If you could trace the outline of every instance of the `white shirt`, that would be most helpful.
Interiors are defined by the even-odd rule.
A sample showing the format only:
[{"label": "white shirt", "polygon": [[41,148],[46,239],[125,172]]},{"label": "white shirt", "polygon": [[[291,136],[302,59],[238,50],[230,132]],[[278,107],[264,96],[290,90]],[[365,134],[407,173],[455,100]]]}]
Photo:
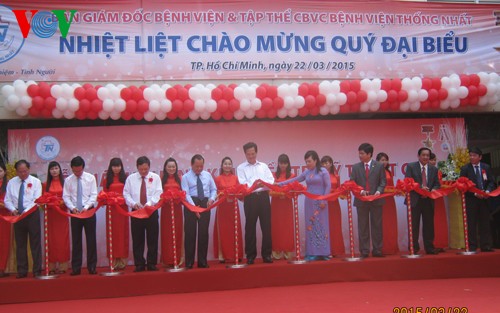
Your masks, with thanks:
[{"label": "white shirt", "polygon": [[[126,180],[123,193],[126,203],[131,209],[138,203],[140,203],[140,193],[142,181],[141,175],[137,172],[128,176]],[[163,193],[162,185],[160,177],[156,174],[150,171],[145,177],[147,201],[145,205],[150,206],[154,205],[159,202],[161,194]]]},{"label": "white shirt", "polygon": [[[97,186],[95,176],[87,172],[83,172],[81,176],[82,188],[82,200],[83,210],[86,210],[96,205],[97,201]],[[63,190],[63,200],[66,206],[70,210],[76,209],[77,199],[78,177],[73,174],[65,179]]]},{"label": "white shirt", "polygon": [[[39,179],[33,176],[29,175],[27,179],[24,182],[24,192],[23,203],[24,209],[23,213],[27,211],[36,205],[34,201],[41,196],[42,192],[42,187],[41,183]],[[17,206],[18,206],[19,191],[22,181],[18,176],[17,176],[8,181],[4,202],[5,206],[8,210],[12,212],[18,210]]]},{"label": "white shirt", "polygon": [[[264,163],[258,161],[257,160],[255,164],[251,164],[247,161],[237,166],[237,174],[240,184],[246,184],[248,187],[252,186],[255,181],[259,179],[267,183],[272,184],[274,183],[274,178],[268,166]],[[254,191],[259,191],[264,190],[263,188],[259,188]]]}]

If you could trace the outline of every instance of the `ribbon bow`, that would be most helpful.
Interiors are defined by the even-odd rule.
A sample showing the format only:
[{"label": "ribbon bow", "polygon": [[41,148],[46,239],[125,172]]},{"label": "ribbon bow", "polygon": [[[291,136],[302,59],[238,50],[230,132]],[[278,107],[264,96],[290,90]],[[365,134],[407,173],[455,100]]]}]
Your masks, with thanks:
[{"label": "ribbon bow", "polygon": [[407,193],[411,191],[413,191],[419,187],[419,184],[412,178],[408,178],[408,177],[403,180],[398,180],[396,185],[396,189],[400,190],[403,192]]},{"label": "ribbon bow", "polygon": [[97,199],[99,203],[107,204],[109,206],[113,206],[118,205],[120,206],[125,204],[125,200],[121,194],[114,192],[107,192],[101,191],[98,196]]},{"label": "ribbon bow", "polygon": [[178,189],[171,189],[166,191],[161,195],[161,199],[162,199],[165,201],[172,201],[175,203],[180,203],[186,196],[186,192]]}]

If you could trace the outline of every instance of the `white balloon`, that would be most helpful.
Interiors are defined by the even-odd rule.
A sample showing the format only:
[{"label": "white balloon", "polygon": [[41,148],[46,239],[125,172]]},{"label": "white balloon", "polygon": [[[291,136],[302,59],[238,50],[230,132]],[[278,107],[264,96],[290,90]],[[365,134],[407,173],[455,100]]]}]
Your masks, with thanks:
[{"label": "white balloon", "polygon": [[440,108],[444,110],[448,109],[450,104],[449,101],[450,100],[443,100],[442,102],[441,100],[440,107]]},{"label": "white balloon", "polygon": [[453,100],[458,98],[459,94],[458,95],[458,90],[455,88],[451,88],[449,89],[448,90],[448,99]]},{"label": "white balloon", "polygon": [[155,116],[157,120],[164,120],[166,118],[167,114],[164,112],[161,111],[155,114],[157,115]]},{"label": "white balloon", "polygon": [[373,90],[372,85],[372,84],[371,80],[364,78],[366,79],[362,79],[360,83],[362,91],[363,90],[368,91]]},{"label": "white balloon", "polygon": [[498,90],[498,89],[497,85],[493,83],[489,83],[488,85],[487,83],[487,91],[486,96],[493,96]]},{"label": "white balloon", "polygon": [[419,77],[413,77],[412,80],[412,85],[414,89],[421,89],[422,87],[422,79]]},{"label": "white balloon", "polygon": [[195,120],[199,119],[200,115],[198,111],[194,110],[190,112],[189,113],[189,117],[191,120]]},{"label": "white balloon", "polygon": [[478,105],[481,106],[486,106],[489,102],[489,98],[487,97],[483,97],[479,99]]},{"label": "white balloon", "polygon": [[64,116],[64,112],[59,110],[56,108],[54,109],[53,109],[52,113],[53,117],[59,119],[63,117]]},{"label": "white balloon", "polygon": [[258,98],[253,98],[251,101],[251,109],[254,111],[259,110],[261,108],[262,104],[260,99]]},{"label": "white balloon", "polygon": [[66,84],[63,87],[62,92],[62,96],[68,99],[71,98],[73,98],[74,94],[74,90],[70,85]]},{"label": "white balloon", "polygon": [[369,109],[369,103],[367,102],[365,102],[361,104],[360,107],[360,111],[363,112],[367,112]]},{"label": "white balloon", "polygon": [[240,111],[241,109],[244,113],[245,112],[251,109],[251,103],[249,99],[244,99],[240,101]]},{"label": "white balloon", "polygon": [[288,113],[288,110],[287,109],[283,107],[284,108],[282,108],[277,111],[277,115],[279,118],[283,118],[287,117]]},{"label": "white balloon", "polygon": [[66,119],[73,119],[75,117],[75,113],[73,111],[66,110],[63,114]]},{"label": "white balloon", "polygon": [[125,111],[126,107],[126,103],[124,99],[118,99],[116,100],[115,101],[114,110],[118,112],[122,112]]},{"label": "white balloon", "polygon": [[377,78],[376,78],[372,80],[372,86],[373,90],[378,91],[381,89],[381,79]]},{"label": "white balloon", "polygon": [[449,89],[451,86],[451,79],[450,81],[449,77],[443,77],[441,78],[442,88]]},{"label": "white balloon", "polygon": [[27,88],[23,81],[23,83],[21,84],[19,84],[14,86],[15,94],[20,97],[27,95]]},{"label": "white balloon", "polygon": [[211,117],[211,113],[206,111],[204,113],[203,111],[200,115],[201,119],[206,120],[207,120]]},{"label": "white balloon", "polygon": [[24,86],[25,84],[25,82],[23,80],[19,79],[18,79],[14,81],[13,84],[14,87],[19,86]]},{"label": "white balloon", "polygon": [[160,102],[156,100],[153,100],[149,102],[149,111],[155,114],[159,112],[160,110]]},{"label": "white balloon", "polygon": [[[104,111],[109,113],[113,111],[114,109],[114,104],[113,100],[109,99],[105,99],[103,102],[103,109]],[[99,90],[103,89],[104,88],[100,88]]]},{"label": "white balloon", "polygon": [[329,93],[328,95],[327,93],[326,100],[326,106],[334,106],[336,104],[337,98],[334,93]]},{"label": "white balloon", "polygon": [[233,115],[236,120],[241,120],[245,117],[245,113],[240,109],[240,110],[235,111]]},{"label": "white balloon", "polygon": [[463,99],[467,97],[468,95],[468,88],[464,86],[460,86],[458,89],[458,94],[460,99]]},{"label": "white balloon", "polygon": [[4,97],[7,97],[14,94],[15,92],[15,90],[13,86],[11,85],[4,85],[1,90]]},{"label": "white balloon", "polygon": [[70,98],[72,99],[69,99],[67,103],[68,103],[67,109],[74,112],[78,110],[79,106],[79,101],[74,98]]},{"label": "white balloon", "polygon": [[330,108],[330,113],[334,115],[339,113],[340,111],[340,107],[339,105],[335,105]]},{"label": "white balloon", "polygon": [[286,97],[288,95],[288,91],[289,89],[287,84],[280,84],[282,85],[278,86],[278,95],[281,97]]},{"label": "white balloon", "polygon": [[110,95],[111,99],[116,101],[117,100],[121,98],[120,92],[121,94],[121,89],[120,89],[115,86],[114,85],[111,89],[110,87]]},{"label": "white balloon", "polygon": [[326,81],[322,81],[319,85],[319,89],[320,93],[324,94],[325,95],[330,94],[328,93],[332,92],[331,83],[325,80]]},{"label": "white balloon", "polygon": [[296,117],[298,114],[298,109],[294,108],[290,110],[288,110],[288,116],[292,118]]},{"label": "white balloon", "polygon": [[109,113],[105,111],[99,111],[98,116],[100,119],[105,120],[109,118]]},{"label": "white balloon", "polygon": [[410,102],[406,101],[402,103],[401,102],[400,109],[402,111],[408,111],[410,108]]},{"label": "white balloon", "polygon": [[476,75],[478,75],[480,79],[480,83],[484,84],[488,82],[489,78],[489,75],[487,73],[483,72],[480,72]]},{"label": "white balloon", "polygon": [[371,90],[367,94],[367,101],[365,102],[372,103],[377,101],[377,94],[376,92]]},{"label": "white balloon", "polygon": [[100,100],[104,101],[110,98],[110,94],[109,90],[105,87],[102,87],[97,90],[97,95]]},{"label": "white balloon", "polygon": [[450,106],[451,108],[455,109],[459,107],[460,105],[460,100],[458,99],[453,99],[452,101],[451,99]]},{"label": "white balloon", "polygon": [[412,102],[410,105],[410,110],[413,111],[418,111],[420,109],[420,105],[421,105],[419,101],[414,101],[416,102]]},{"label": "white balloon", "polygon": [[330,106],[324,105],[325,106],[321,106],[320,109],[320,114],[323,115],[328,115],[330,112]]},{"label": "white balloon", "polygon": [[17,114],[21,116],[25,116],[28,115],[28,110],[20,106],[19,107],[18,106],[16,110],[15,110]]},{"label": "white balloon", "polygon": [[214,100],[212,99],[210,99],[206,101],[206,110],[208,113],[212,113],[216,111],[217,109],[217,102]]},{"label": "white balloon", "polygon": [[418,100],[418,92],[415,90],[412,90],[408,91],[408,97],[407,101],[411,103],[412,102],[414,102]]},{"label": "white balloon", "polygon": [[246,112],[245,113],[245,117],[249,119],[253,119],[255,116],[255,111],[250,110]]},{"label": "white balloon", "polygon": [[29,109],[32,105],[32,98],[28,96],[22,96],[20,100],[20,104],[22,108]]},{"label": "white balloon", "polygon": [[404,78],[402,81],[402,89],[407,90],[413,89],[412,87],[413,85],[412,80],[409,78]]},{"label": "white balloon", "polygon": [[499,100],[499,96],[497,95],[495,95],[491,97],[488,97],[489,101],[488,100],[488,104],[493,105],[497,104]]},{"label": "white balloon", "polygon": [[418,90],[418,100],[421,102],[426,101],[428,98],[428,94],[427,90],[423,89],[419,89],[421,90]]},{"label": "white balloon", "polygon": [[201,97],[200,89],[195,86],[189,89],[189,97],[194,100],[200,99]]},{"label": "white balloon", "polygon": [[335,93],[339,93],[340,91],[340,81],[336,80],[332,82],[331,88],[334,90],[331,90]]},{"label": "white balloon", "polygon": [[286,96],[284,99],[284,108],[288,110],[288,109],[292,109],[293,108],[295,104],[294,102],[294,98],[290,96]]},{"label": "white balloon", "polygon": [[153,121],[155,118],[156,117],[155,114],[149,111],[148,111],[144,113],[144,119],[147,121]]},{"label": "white balloon", "polygon": [[240,100],[244,99],[244,96],[245,92],[243,88],[239,86],[234,89],[234,97],[239,100],[242,101]]},{"label": "white balloon", "polygon": [[61,111],[64,112],[67,110],[68,106],[68,101],[64,98],[58,98],[56,101],[56,108]]},{"label": "white balloon", "polygon": [[211,98],[211,90],[207,88],[202,88],[201,91],[201,95],[202,99],[206,100],[210,100]]},{"label": "white balloon", "polygon": [[453,86],[457,87],[460,86],[460,79],[458,75],[456,74],[452,74],[451,76],[450,74],[450,79],[452,86]]},{"label": "white balloon", "polygon": [[194,101],[194,110],[200,113],[206,110],[206,105],[204,100],[198,99]]},{"label": "white balloon", "polygon": [[[166,113],[170,112],[172,108],[172,104],[170,100],[166,99],[162,100],[161,99],[160,105],[161,103],[160,111]],[[158,118],[158,113],[157,115],[157,120]]]},{"label": "white balloon", "polygon": [[55,84],[57,85],[53,85],[50,90],[51,96],[57,99],[58,98],[62,97],[63,93],[63,89],[62,86]]},{"label": "white balloon", "polygon": [[14,94],[12,94],[7,97],[7,103],[9,107],[13,110],[17,109],[20,105],[20,97]]},{"label": "white balloon", "polygon": [[[116,111],[114,111],[110,113],[110,118],[114,120],[119,120],[121,117],[121,113]],[[148,113],[147,111],[145,114]]]},{"label": "white balloon", "polygon": [[299,109],[304,107],[305,105],[305,101],[304,97],[300,96],[296,96],[294,99],[294,108],[298,108]]},{"label": "white balloon", "polygon": [[372,102],[374,103],[370,103],[370,111],[376,112],[377,111],[380,109],[380,102]]},{"label": "white balloon", "polygon": [[386,91],[384,90],[379,90],[377,93],[377,101],[375,102],[384,102],[386,101],[388,96]]},{"label": "white balloon", "polygon": [[337,102],[335,102],[339,105],[343,105],[347,102],[347,98],[346,94],[343,93],[339,93],[337,96]]}]

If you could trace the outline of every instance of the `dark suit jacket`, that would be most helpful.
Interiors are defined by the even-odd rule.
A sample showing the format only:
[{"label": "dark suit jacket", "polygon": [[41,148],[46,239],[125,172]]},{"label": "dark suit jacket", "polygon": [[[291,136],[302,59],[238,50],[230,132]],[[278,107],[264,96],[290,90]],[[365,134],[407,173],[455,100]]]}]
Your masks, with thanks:
[{"label": "dark suit jacket", "polygon": [[[370,189],[368,194],[372,195],[376,192],[384,193],[384,191],[386,184],[386,179],[385,170],[382,163],[372,160],[368,180]],[[353,166],[350,179],[360,186],[366,189],[366,179],[365,166],[363,162],[359,162],[354,165]],[[354,204],[356,207],[360,206],[370,204],[370,202],[365,202],[355,197]],[[386,199],[379,199],[372,202],[373,205],[383,205]]]},{"label": "dark suit jacket", "polygon": [[[486,175],[486,181],[483,177],[483,173],[481,173],[481,177],[483,185],[483,191],[491,191],[495,189],[495,183],[493,173],[490,166],[488,164],[480,162],[480,170]],[[461,168],[460,177],[466,177],[472,181],[477,186],[478,182],[473,165],[470,162]],[[481,199],[474,196],[474,193],[470,192],[465,193],[466,207],[477,207]]]},{"label": "dark suit jacket", "polygon": [[[405,177],[412,178],[418,183],[422,186],[422,176],[420,162],[416,162],[410,163],[407,165]],[[440,188],[440,184],[438,176],[438,171],[437,167],[427,164],[428,168],[427,169],[427,187],[431,190]],[[423,197],[414,191],[413,190],[410,194],[411,207],[416,207],[420,199]],[[434,201],[430,201],[432,206],[434,205]]]}]

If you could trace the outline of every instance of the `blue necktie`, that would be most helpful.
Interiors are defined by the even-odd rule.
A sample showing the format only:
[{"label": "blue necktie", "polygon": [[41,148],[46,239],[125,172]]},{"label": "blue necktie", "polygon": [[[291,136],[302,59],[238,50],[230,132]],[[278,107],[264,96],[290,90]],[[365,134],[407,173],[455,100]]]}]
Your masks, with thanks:
[{"label": "blue necktie", "polygon": [[18,213],[21,214],[24,210],[24,189],[25,191],[24,184],[25,180],[22,180],[21,183],[19,190],[18,203]]},{"label": "blue necktie", "polygon": [[203,185],[200,176],[200,174],[198,174],[197,177],[197,188],[198,198],[201,199],[205,198],[204,193]]},{"label": "blue necktie", "polygon": [[478,189],[483,190],[483,181],[482,176],[479,169],[479,166],[475,165],[475,172],[477,181],[477,185]]},{"label": "blue necktie", "polygon": [[78,177],[77,182],[77,202],[76,204],[78,211],[81,211],[83,207],[83,193],[82,188],[83,190],[82,184],[81,177]]}]

